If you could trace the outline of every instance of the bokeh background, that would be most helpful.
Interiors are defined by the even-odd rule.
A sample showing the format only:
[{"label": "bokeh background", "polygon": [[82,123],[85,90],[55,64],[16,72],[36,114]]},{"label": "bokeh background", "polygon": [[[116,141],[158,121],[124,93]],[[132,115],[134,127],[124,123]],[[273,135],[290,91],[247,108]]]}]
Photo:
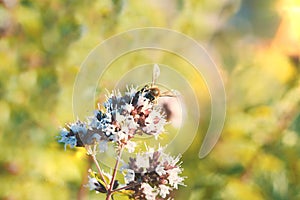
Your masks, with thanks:
[{"label": "bokeh background", "polygon": [[220,139],[212,152],[203,159],[198,159],[199,148],[209,122],[209,112],[201,117],[199,132],[192,145],[183,155],[183,164],[187,187],[180,187],[175,199],[187,199],[191,200],[206,199],[253,200],[270,199],[275,200],[300,199],[300,111],[300,78],[299,74],[300,38],[300,0],[223,0],[219,1],[199,0],[134,1],[118,0],[64,0],[44,0],[40,1],[26,0],[0,0],[0,174],[0,199],[7,200],[64,199],[102,199],[103,197],[87,191],[83,186],[86,182],[86,173],[90,163],[82,149],[64,151],[63,146],[57,143],[58,128],[73,119],[72,98],[73,85],[81,64],[90,51],[100,42],[113,35],[130,29],[151,26],[169,28],[186,34],[205,46],[220,69],[225,85],[227,97],[227,112],[225,125]]}]

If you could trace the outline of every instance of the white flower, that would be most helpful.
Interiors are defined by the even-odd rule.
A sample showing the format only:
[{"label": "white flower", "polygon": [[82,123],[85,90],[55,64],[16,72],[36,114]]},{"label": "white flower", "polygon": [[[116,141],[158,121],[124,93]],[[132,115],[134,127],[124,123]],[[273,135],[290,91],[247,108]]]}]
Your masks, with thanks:
[{"label": "white flower", "polygon": [[76,122],[69,125],[70,130],[71,130],[75,133],[81,133],[86,134],[87,130],[86,125],[83,123],[79,121]]},{"label": "white flower", "polygon": [[128,134],[124,133],[126,132],[120,131],[117,133],[118,139],[118,141],[121,143],[127,143],[128,139]]},{"label": "white flower", "polygon": [[160,189],[159,193],[162,198],[166,198],[166,196],[171,192],[168,192],[172,189],[171,188],[165,185],[159,185],[159,189]]},{"label": "white flower", "polygon": [[[145,154],[148,154],[146,155],[151,156],[156,150],[152,147],[150,147],[145,144],[145,146],[146,150],[147,150]],[[161,151],[161,149],[160,149],[156,151]]]},{"label": "white flower", "polygon": [[168,178],[169,182],[169,184],[175,188],[176,189],[178,189],[178,185],[183,185],[183,182],[184,178],[179,176],[179,174],[183,171],[179,168],[175,167],[175,168],[167,170],[168,175],[169,174]]},{"label": "white flower", "polygon": [[63,143],[64,143],[64,147],[66,151],[67,144],[68,146],[69,144],[71,148],[74,148],[76,146],[77,142],[76,136],[75,135],[71,136],[69,135],[69,131],[65,128],[62,129],[60,134],[62,134],[58,137],[60,137],[60,141],[59,139],[58,142]]},{"label": "white flower", "polygon": [[166,169],[165,171],[164,166],[160,165],[158,167],[157,166],[155,170],[157,174],[161,176],[162,175],[166,174]]},{"label": "white flower", "polygon": [[95,117],[97,116],[92,116],[88,118],[88,124],[90,128],[95,128],[99,129],[101,126],[101,122]]},{"label": "white flower", "polygon": [[135,173],[134,170],[130,169],[127,169],[127,172],[124,177],[126,185],[127,184],[131,182],[134,181],[135,177]]},{"label": "white flower", "polygon": [[122,116],[118,111],[116,114],[116,121],[119,123],[123,122],[126,118],[123,114]]},{"label": "white flower", "polygon": [[181,157],[181,155],[179,155],[176,157],[175,158],[166,154],[162,152],[163,155],[162,156],[163,159],[162,160],[163,163],[166,162],[170,165],[172,166],[176,166],[179,163],[180,166],[181,162],[180,164],[179,162]]},{"label": "white flower", "polygon": [[149,200],[155,200],[156,196],[157,196],[158,192],[155,191],[154,188],[153,188],[147,183],[142,183],[141,186],[142,190],[143,188],[143,192],[146,196],[146,199]]},{"label": "white flower", "polygon": [[[99,187],[99,183],[97,179],[93,177],[88,176],[88,180],[89,178],[88,183],[86,186],[91,190],[95,190]],[[96,192],[98,193],[97,190]]]},{"label": "white flower", "polygon": [[[90,169],[88,170],[89,174],[88,179],[89,179],[87,184],[84,186],[87,187],[91,190],[95,190],[97,194],[98,193],[100,192],[102,193],[106,193],[107,191],[107,190],[104,185],[102,181],[100,181],[96,173],[94,172]],[[111,175],[101,170],[103,175],[110,181],[111,179]]]},{"label": "white flower", "polygon": [[133,117],[130,115],[128,117],[127,115],[126,121],[127,122],[125,122],[127,127],[130,129],[137,129],[139,125],[135,122]]},{"label": "white flower", "polygon": [[90,188],[88,189],[91,190],[95,190],[96,192],[97,193],[102,192],[102,193],[106,191],[106,188],[94,177],[88,176],[88,180],[89,179],[87,184],[83,186]]},{"label": "white flower", "polygon": [[154,109],[154,110],[151,111],[145,121],[146,127],[143,128],[143,131],[149,134],[151,134],[155,136],[155,139],[157,139],[160,133],[161,134],[164,130],[164,126],[165,126],[167,122],[164,117],[159,110]]},{"label": "white flower", "polygon": [[121,132],[125,133],[127,136],[129,132],[129,127],[125,125],[124,124],[121,128]]},{"label": "white flower", "polygon": [[106,119],[104,120],[106,123],[110,123],[112,119],[112,116],[110,112],[106,112],[105,115],[107,116],[103,119]]},{"label": "white flower", "polygon": [[122,108],[128,113],[129,113],[135,108],[130,104],[126,103],[125,106],[124,104]]},{"label": "white flower", "polygon": [[111,124],[108,124],[103,130],[103,131],[107,137],[108,136],[113,135],[115,132],[115,126]]},{"label": "white flower", "polygon": [[[131,185],[134,191],[139,191],[132,196],[136,199],[140,199],[140,192],[145,193],[145,199],[172,199],[170,193],[174,189],[178,189],[178,185],[183,185],[184,177],[179,177],[183,170],[178,163],[179,161],[179,156],[175,158],[172,157],[167,154],[163,153],[163,149],[161,147],[156,151],[152,148],[148,148],[146,145],[146,149],[150,151],[142,154],[137,154],[135,158],[131,158],[126,168],[130,170],[135,173],[135,178],[134,180],[132,174],[129,174],[132,176],[126,175],[132,178],[134,183],[138,185]],[[128,186],[133,183],[127,183]]]},{"label": "white flower", "polygon": [[136,142],[131,141],[127,141],[127,143],[125,147],[126,147],[129,153],[133,153],[135,149],[136,145],[137,146]]},{"label": "white flower", "polygon": [[139,154],[138,154],[136,158],[136,164],[137,166],[145,169],[145,168],[149,168],[150,164],[149,163],[149,157],[147,156],[143,156]]},{"label": "white flower", "polygon": [[137,89],[131,86],[130,89],[128,86],[127,88],[127,92],[125,92],[125,95],[132,97],[135,96],[136,92],[137,94]]}]

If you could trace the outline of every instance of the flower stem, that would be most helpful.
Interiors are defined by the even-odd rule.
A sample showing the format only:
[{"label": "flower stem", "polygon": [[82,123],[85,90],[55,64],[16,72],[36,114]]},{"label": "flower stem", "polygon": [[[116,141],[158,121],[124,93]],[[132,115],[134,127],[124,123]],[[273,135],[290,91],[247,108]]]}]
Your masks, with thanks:
[{"label": "flower stem", "polygon": [[128,189],[140,184],[141,183],[134,183],[134,184],[123,186],[125,187],[121,187],[114,190],[111,192],[115,192]]},{"label": "flower stem", "polygon": [[113,173],[112,178],[110,182],[110,183],[109,187],[107,191],[107,195],[106,200],[110,200],[114,191],[113,192],[113,187],[115,180],[118,169],[119,164],[121,157],[124,146],[122,144],[118,153],[117,159],[115,164]]},{"label": "flower stem", "polygon": [[106,179],[105,179],[99,164],[95,155],[93,155],[95,154],[91,155],[93,161],[96,165],[96,166],[101,178],[105,184],[105,187],[108,188],[109,187],[106,181]]},{"label": "flower stem", "polygon": [[108,191],[107,195],[106,200],[110,200],[112,196],[112,193]]}]

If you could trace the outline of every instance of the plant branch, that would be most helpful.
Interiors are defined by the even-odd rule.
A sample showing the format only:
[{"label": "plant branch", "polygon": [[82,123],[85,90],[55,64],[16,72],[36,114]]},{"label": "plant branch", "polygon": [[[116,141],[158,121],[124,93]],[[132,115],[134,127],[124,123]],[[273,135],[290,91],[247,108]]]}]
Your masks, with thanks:
[{"label": "plant branch", "polygon": [[103,174],[99,164],[95,155],[93,155],[95,154],[91,155],[93,161],[96,165],[98,171],[100,175],[100,176],[104,183],[106,188],[110,187],[109,186],[107,183],[105,178]]},{"label": "plant branch", "polygon": [[121,144],[120,149],[118,153],[117,159],[115,164],[113,173],[110,183],[107,193],[107,197],[106,200],[110,200],[111,197],[113,192],[113,187],[115,180],[118,169],[119,164],[123,150],[124,146],[122,145]]},{"label": "plant branch", "polygon": [[141,183],[134,183],[134,184],[123,186],[125,187],[121,187],[114,190],[111,192],[116,192],[121,190],[125,190],[140,184]]}]

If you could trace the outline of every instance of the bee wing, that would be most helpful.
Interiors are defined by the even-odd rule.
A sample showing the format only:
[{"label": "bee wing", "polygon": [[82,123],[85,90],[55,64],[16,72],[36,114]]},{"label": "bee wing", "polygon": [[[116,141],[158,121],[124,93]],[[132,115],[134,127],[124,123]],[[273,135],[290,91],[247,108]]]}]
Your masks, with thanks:
[{"label": "bee wing", "polygon": [[152,78],[152,86],[155,84],[160,74],[160,69],[158,65],[159,64],[154,64]]},{"label": "bee wing", "polygon": [[176,97],[180,96],[180,95],[179,91],[175,90],[170,90],[172,91],[166,91],[161,93],[160,96],[161,97]]}]

